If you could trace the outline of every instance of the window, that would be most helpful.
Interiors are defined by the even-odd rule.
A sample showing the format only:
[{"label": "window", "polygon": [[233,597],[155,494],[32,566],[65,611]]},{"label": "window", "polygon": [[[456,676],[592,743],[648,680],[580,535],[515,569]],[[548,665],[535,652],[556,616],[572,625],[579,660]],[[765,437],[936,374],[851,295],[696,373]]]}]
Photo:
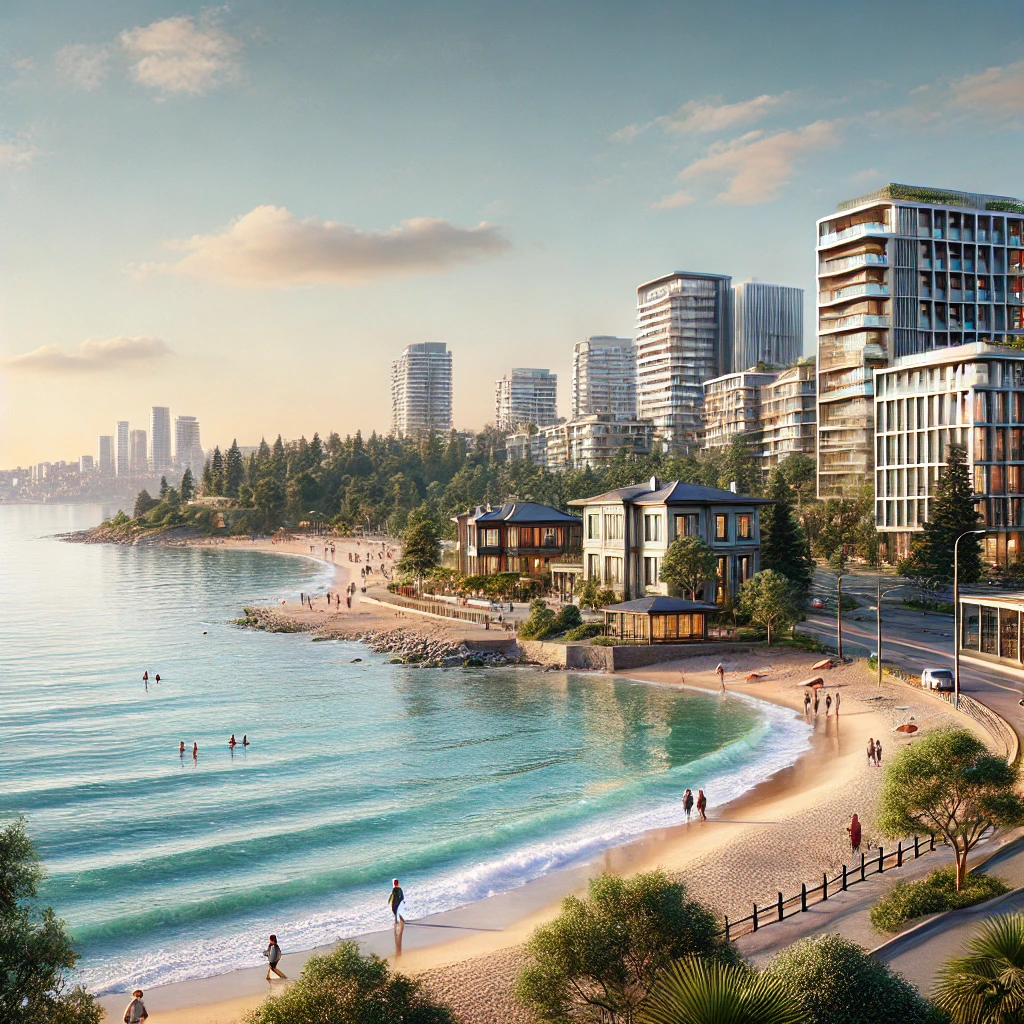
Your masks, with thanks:
[{"label": "window", "polygon": [[500,543],[499,537],[501,532],[496,528],[487,528],[480,531],[481,538],[481,542],[480,546],[485,548],[494,547],[498,547]]},{"label": "window", "polygon": [[682,514],[675,516],[675,531],[677,537],[698,536],[698,514]]},{"label": "window", "polygon": [[515,548],[519,546],[519,528],[516,526],[508,526],[506,529],[506,546],[510,548]]},{"label": "window", "polygon": [[728,540],[728,514],[719,514],[715,516],[715,540],[722,541]]},{"label": "window", "polygon": [[736,515],[736,531],[737,539],[748,540],[752,539],[752,517],[748,514]]},{"label": "window", "polygon": [[623,514],[611,514],[605,516],[605,539],[610,540],[621,540],[623,537]]},{"label": "window", "polygon": [[541,546],[547,548],[558,547],[558,543],[557,528],[553,527],[544,527],[542,530]]},{"label": "window", "polygon": [[600,515],[596,513],[587,514],[587,539],[592,540],[600,540]]},{"label": "window", "polygon": [[720,603],[724,602],[726,595],[727,576],[728,566],[728,559],[724,557],[718,559],[715,590],[715,602]]},{"label": "window", "polygon": [[596,554],[588,554],[587,559],[587,579],[591,579],[596,581],[600,581],[600,556]]},{"label": "window", "polygon": [[644,540],[648,542],[660,542],[662,539],[662,517],[658,514],[644,514]]},{"label": "window", "polygon": [[605,556],[605,573],[604,582],[611,584],[618,584],[622,582],[622,570],[623,560],[621,557]]},{"label": "window", "polygon": [[659,559],[655,557],[644,557],[644,582],[645,586],[654,586],[658,584],[659,580]]}]

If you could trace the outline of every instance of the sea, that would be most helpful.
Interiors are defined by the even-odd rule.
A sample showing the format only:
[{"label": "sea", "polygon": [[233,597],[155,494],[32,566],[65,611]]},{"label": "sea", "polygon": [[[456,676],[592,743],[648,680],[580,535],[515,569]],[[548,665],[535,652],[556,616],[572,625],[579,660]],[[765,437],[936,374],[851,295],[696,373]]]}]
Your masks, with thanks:
[{"label": "sea", "polygon": [[[605,675],[550,672],[528,667],[431,669],[392,664],[355,642],[312,642],[308,635],[253,632],[232,624],[245,606],[330,590],[333,571],[313,559],[243,550],[67,543],[57,535],[95,525],[117,508],[95,505],[3,505],[0,516],[0,820],[22,814],[47,871],[41,895],[67,923],[81,957],[80,977],[97,995],[195,978],[262,963],[260,952],[271,930],[289,952],[381,929],[392,920],[385,902],[394,876],[402,879],[410,920],[497,894],[683,819],[683,789],[704,787],[712,809],[794,762],[809,746],[809,727],[789,711],[742,695],[681,690]],[[231,733],[250,746],[228,748]]]}]

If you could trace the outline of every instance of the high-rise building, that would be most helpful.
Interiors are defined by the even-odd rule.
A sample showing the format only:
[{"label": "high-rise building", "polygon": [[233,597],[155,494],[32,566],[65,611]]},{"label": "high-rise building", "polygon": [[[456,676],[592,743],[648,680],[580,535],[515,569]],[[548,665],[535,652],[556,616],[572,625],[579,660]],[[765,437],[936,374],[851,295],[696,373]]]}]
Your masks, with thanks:
[{"label": "high-rise building", "polygon": [[526,368],[514,368],[495,384],[495,424],[498,429],[511,432],[523,424],[532,423],[538,426],[547,426],[557,422],[557,376],[548,369]]},{"label": "high-rise building", "polygon": [[93,456],[89,455],[81,455],[79,461],[79,471],[82,478],[93,474],[95,469],[95,461]]},{"label": "high-rise building", "polygon": [[631,420],[636,418],[636,358],[632,340],[608,336],[592,336],[574,345],[571,387],[571,416],[573,420],[594,414],[606,414]]},{"label": "high-rise building", "polygon": [[128,475],[131,471],[130,440],[130,430],[129,421],[117,421],[116,428],[115,456],[116,460],[116,471],[118,475]]},{"label": "high-rise building", "polygon": [[194,416],[184,416],[180,415],[175,418],[175,465],[178,471],[183,473],[186,469],[190,469],[194,476],[198,476],[204,465],[204,456],[200,440],[200,425],[198,419]]},{"label": "high-rise building", "polygon": [[907,357],[974,343],[1004,343],[1024,338],[1022,263],[1024,202],[1008,197],[890,184],[870,194],[840,204],[837,212],[817,221],[818,296],[817,301],[818,363],[818,492],[823,497],[854,493],[875,476],[873,374]]},{"label": "high-rise building", "polygon": [[113,451],[114,439],[112,435],[99,435],[98,440],[98,446],[97,461],[99,473],[105,476],[113,475],[114,470]]},{"label": "high-rise building", "polygon": [[147,449],[147,431],[138,429],[130,431],[130,473],[134,476],[144,476],[148,474],[150,465]]},{"label": "high-rise building", "polygon": [[432,431],[449,431],[452,425],[452,355],[447,351],[446,343],[420,343],[406,346],[401,356],[393,361],[391,379],[392,417],[391,432],[396,435],[409,435]]},{"label": "high-rise building", "polygon": [[170,410],[168,407],[152,407],[150,420],[149,455],[149,466],[152,472],[157,473],[166,472],[172,468],[172,440]]},{"label": "high-rise building", "polygon": [[774,380],[761,387],[761,450],[762,468],[768,473],[791,455],[799,452],[814,458],[816,437],[816,375],[814,358],[809,358],[779,373]]},{"label": "high-rise building", "polygon": [[704,446],[708,448],[729,446],[734,437],[745,436],[750,440],[755,452],[760,452],[761,428],[760,424],[761,406],[761,388],[775,379],[775,373],[747,370],[720,376],[704,383]]},{"label": "high-rise building", "polygon": [[730,370],[731,340],[730,277],[725,275],[676,272],[638,286],[637,292],[638,313],[635,345],[637,365],[637,414],[639,419],[651,421],[666,447],[676,451],[688,451],[699,445],[702,431],[703,382]]},{"label": "high-rise building", "polygon": [[803,289],[754,281],[745,281],[732,288],[733,344],[731,367],[734,371],[746,367],[755,367],[759,362],[778,369],[794,364],[801,357],[803,349]]}]

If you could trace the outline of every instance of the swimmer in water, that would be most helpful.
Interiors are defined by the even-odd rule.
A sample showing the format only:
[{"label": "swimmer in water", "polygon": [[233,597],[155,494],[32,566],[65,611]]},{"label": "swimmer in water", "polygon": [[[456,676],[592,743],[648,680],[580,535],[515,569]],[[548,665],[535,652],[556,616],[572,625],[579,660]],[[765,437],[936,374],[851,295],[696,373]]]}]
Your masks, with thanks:
[{"label": "swimmer in water", "polygon": [[185,750],[185,746],[184,741],[180,741],[179,746],[179,755],[183,757]]},{"label": "swimmer in water", "polygon": [[148,670],[145,670],[143,675],[143,679],[144,683],[148,683],[149,676],[148,674]]},{"label": "swimmer in water", "polygon": [[249,741],[247,739],[247,735],[243,733],[243,739],[242,743],[243,747],[250,745]]},{"label": "swimmer in water", "polygon": [[198,747],[196,742],[194,742],[192,752],[192,757],[196,761],[198,753]]},{"label": "swimmer in water", "polygon": [[155,676],[155,682],[158,683],[161,681],[161,678],[158,672]]},{"label": "swimmer in water", "polygon": [[232,748],[236,746],[236,740],[234,734],[232,734],[228,745]]}]

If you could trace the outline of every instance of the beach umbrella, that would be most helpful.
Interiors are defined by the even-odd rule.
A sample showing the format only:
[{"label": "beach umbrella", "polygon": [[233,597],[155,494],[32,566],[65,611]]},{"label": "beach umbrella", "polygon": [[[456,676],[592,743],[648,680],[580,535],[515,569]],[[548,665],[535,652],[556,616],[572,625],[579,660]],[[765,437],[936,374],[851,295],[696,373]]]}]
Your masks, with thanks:
[{"label": "beach umbrella", "polygon": [[906,723],[897,727],[896,731],[903,733],[910,734],[919,730],[917,725]]}]

